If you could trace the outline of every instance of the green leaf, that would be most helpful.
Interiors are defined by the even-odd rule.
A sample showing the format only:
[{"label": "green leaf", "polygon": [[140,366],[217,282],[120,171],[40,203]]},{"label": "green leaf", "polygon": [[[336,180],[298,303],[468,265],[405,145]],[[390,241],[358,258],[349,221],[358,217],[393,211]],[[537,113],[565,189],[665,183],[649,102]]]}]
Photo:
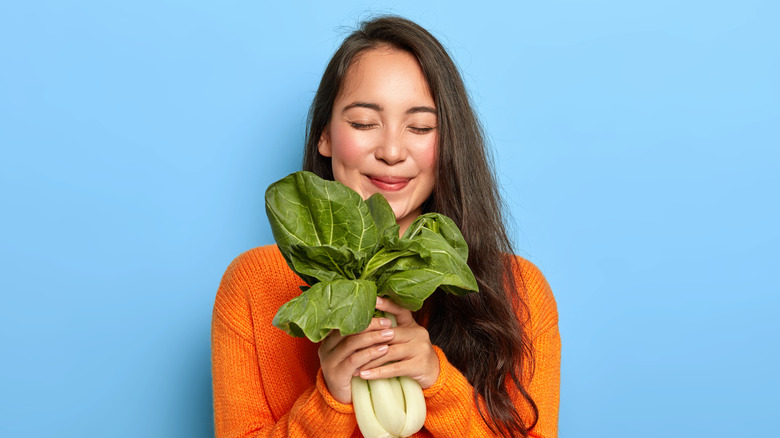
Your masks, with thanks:
[{"label": "green leaf", "polygon": [[419,255],[418,251],[410,249],[412,242],[408,242],[410,245],[399,245],[398,249],[384,247],[372,256],[365,266],[360,279],[373,280],[377,280],[385,272],[389,269],[404,269],[403,259],[410,256]]},{"label": "green leaf", "polygon": [[294,173],[271,185],[266,192],[266,207],[275,237],[280,246],[288,246],[294,243],[312,246],[345,246],[357,251],[365,251],[373,248],[379,235],[368,207],[359,194],[338,182],[324,180],[309,172],[301,172]]},{"label": "green leaf", "polygon": [[421,229],[426,228],[442,236],[445,240],[455,251],[464,260],[468,258],[468,247],[457,225],[448,217],[444,215],[436,213],[426,213],[418,217],[410,226],[404,235],[407,239],[419,233]]},{"label": "green leaf", "polygon": [[[400,305],[411,310],[419,310],[424,300],[440,287],[446,292],[459,295],[478,291],[478,285],[462,253],[451,245],[442,233],[444,227],[440,227],[438,221],[434,221],[432,227],[422,226],[407,240],[410,244],[408,251],[416,254],[401,257],[378,270],[380,276],[377,282],[379,294],[390,297]],[[367,263],[371,265],[373,259]],[[445,229],[444,233],[451,232]]]},{"label": "green leaf", "polygon": [[[370,254],[374,252],[380,236],[368,205],[357,193],[338,182],[324,180],[309,172],[296,172],[269,186],[265,196],[267,213],[273,234],[281,252],[291,269],[296,270],[295,266],[301,266],[300,261],[292,260],[301,253],[292,246],[330,247],[334,248],[345,247],[353,254]],[[325,278],[330,276],[324,273],[316,275],[309,271],[302,276],[306,282],[313,278]],[[374,201],[376,213],[384,223],[385,219],[378,202]]]},{"label": "green leaf", "polygon": [[375,194],[364,202],[356,192],[337,182],[324,180],[309,172],[297,172],[271,185],[266,193],[266,208],[273,233],[281,252],[291,269],[311,286],[302,288],[302,294],[281,306],[273,321],[274,325],[294,336],[305,336],[317,343],[335,328],[345,335],[360,332],[368,326],[375,308],[377,292],[412,310],[418,310],[426,298],[438,288],[459,295],[478,290],[477,283],[467,264],[468,250],[466,243],[454,222],[441,214],[431,213],[418,216],[401,238],[392,208],[381,194]]},{"label": "green leaf", "polygon": [[396,222],[394,212],[386,199],[380,193],[375,193],[366,200],[365,200],[378,231],[379,237],[388,234],[398,236],[399,228]]},{"label": "green leaf", "polygon": [[423,303],[436,289],[441,287],[445,292],[460,296],[472,292],[478,292],[477,284],[470,280],[473,276],[454,274],[448,274],[436,269],[416,269],[405,271],[397,271],[390,274],[380,282],[381,286],[379,290],[380,295],[389,297],[398,304],[410,310],[415,311],[420,309]]},{"label": "green leaf", "polygon": [[293,244],[287,249],[290,256],[290,268],[309,284],[313,285],[319,281],[331,281],[339,279],[354,279],[358,278],[363,269],[365,254],[357,252],[347,247],[319,246],[305,246],[298,244]]},{"label": "green leaf", "polygon": [[273,320],[273,325],[294,336],[305,336],[314,342],[318,342],[325,338],[331,329],[337,329],[344,335],[357,333],[365,329],[370,323],[376,304],[376,286],[374,282],[361,280],[338,280],[317,283],[297,297],[282,305]]}]

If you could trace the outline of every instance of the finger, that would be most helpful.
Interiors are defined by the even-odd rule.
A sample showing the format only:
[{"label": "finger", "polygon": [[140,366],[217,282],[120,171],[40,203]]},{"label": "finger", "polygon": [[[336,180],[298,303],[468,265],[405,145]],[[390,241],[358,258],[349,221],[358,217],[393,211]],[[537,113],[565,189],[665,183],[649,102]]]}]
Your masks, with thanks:
[{"label": "finger", "polygon": [[394,345],[392,346],[388,346],[388,351],[383,355],[381,357],[375,358],[361,366],[358,371],[370,370],[376,368],[383,366],[391,362],[402,362],[411,358],[405,345]]},{"label": "finger", "polygon": [[381,358],[386,355],[389,349],[388,344],[384,344],[380,345],[375,345],[356,352],[351,355],[342,363],[342,367],[346,369],[348,373],[353,376],[357,376],[361,368],[365,366],[368,363],[376,362],[383,363],[387,362]]},{"label": "finger", "polygon": [[389,350],[387,354],[362,366],[360,370],[366,370],[384,365],[389,362],[394,361],[398,362],[410,360],[414,363],[421,364],[425,363],[435,357],[435,352],[428,340],[427,331],[401,328],[396,328],[396,333],[392,340],[388,342]]},{"label": "finger", "polygon": [[321,342],[318,350],[321,358],[325,354],[329,353],[343,338],[338,330],[333,329]]},{"label": "finger", "polygon": [[399,326],[392,329],[395,331],[391,344],[411,343],[423,345],[431,345],[430,336],[427,330],[419,325],[413,326]]},{"label": "finger", "polygon": [[[392,362],[379,367],[361,370],[359,373],[360,377],[366,380],[370,380],[394,377],[410,374],[406,371],[407,365],[401,362]],[[412,376],[408,376],[413,378]]]},{"label": "finger", "polygon": [[[345,338],[353,335],[342,336],[338,330],[331,330],[328,336],[320,343],[320,352],[328,354]],[[370,331],[382,330],[391,326],[391,321],[387,318],[372,318],[372,319],[368,327],[361,332],[362,333]]]},{"label": "finger", "polygon": [[388,298],[377,297],[376,305],[376,309],[382,311],[394,314],[396,317],[398,325],[416,324],[410,311],[397,304]]},{"label": "finger", "polygon": [[[438,360],[428,361],[420,361],[416,359],[394,362],[389,362],[377,367],[369,368],[370,364],[362,367],[358,374],[363,379],[370,380],[402,376],[406,376],[418,382],[423,388],[427,388],[435,383],[439,375],[440,369]],[[391,353],[389,353],[379,360],[381,361],[387,360]]]},{"label": "finger", "polygon": [[[381,330],[375,330],[365,331],[358,334],[347,336],[328,353],[328,361],[334,363],[341,363],[356,352],[372,346],[378,346],[387,343],[392,340],[395,334],[395,329],[386,328]],[[350,373],[355,372],[353,368]]]}]

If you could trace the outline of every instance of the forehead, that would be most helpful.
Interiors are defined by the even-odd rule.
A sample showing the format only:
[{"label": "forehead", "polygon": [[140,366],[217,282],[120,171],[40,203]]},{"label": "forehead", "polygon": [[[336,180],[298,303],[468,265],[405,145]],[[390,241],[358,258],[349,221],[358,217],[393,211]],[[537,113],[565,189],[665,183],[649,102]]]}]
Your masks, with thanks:
[{"label": "forehead", "polygon": [[407,51],[387,46],[366,50],[356,55],[345,76],[336,102],[356,99],[367,100],[382,100],[388,103],[406,103],[420,105],[433,105],[433,99],[429,85],[415,56]]}]

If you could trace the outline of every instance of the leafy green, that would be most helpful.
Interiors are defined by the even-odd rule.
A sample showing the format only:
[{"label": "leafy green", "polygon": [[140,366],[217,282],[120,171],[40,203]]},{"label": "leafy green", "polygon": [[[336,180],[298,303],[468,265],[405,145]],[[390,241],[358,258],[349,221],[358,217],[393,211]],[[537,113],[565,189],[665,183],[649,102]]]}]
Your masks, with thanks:
[{"label": "leafy green", "polygon": [[[305,336],[316,342],[323,339],[331,329],[338,329],[345,333],[356,333],[366,328],[370,322],[376,302],[376,286],[373,282],[365,280],[336,280],[334,281],[317,283],[297,297],[284,304],[279,310],[273,321],[274,325],[295,336]],[[370,308],[372,312],[366,313],[363,309]]]},{"label": "leafy green", "polygon": [[468,248],[458,228],[452,220],[438,213],[429,213],[419,216],[400,237],[392,208],[381,194],[376,194],[364,201],[357,193],[338,182],[324,180],[309,172],[295,172],[271,185],[266,192],[266,210],[274,237],[286,262],[310,287],[281,307],[272,322],[275,326],[294,336],[305,336],[317,343],[335,328],[345,335],[360,332],[370,324],[378,296],[385,296],[411,310],[419,310],[424,300],[438,288],[457,295],[478,291],[477,283],[467,264]]}]

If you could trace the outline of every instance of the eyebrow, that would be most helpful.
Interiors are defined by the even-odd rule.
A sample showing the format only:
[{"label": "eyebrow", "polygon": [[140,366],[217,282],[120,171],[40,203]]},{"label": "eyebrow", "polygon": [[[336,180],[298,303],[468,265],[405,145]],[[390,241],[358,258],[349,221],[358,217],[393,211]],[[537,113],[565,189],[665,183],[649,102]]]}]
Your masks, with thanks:
[{"label": "eyebrow", "polygon": [[[344,107],[342,114],[350,109],[358,107],[363,108],[371,109],[379,112],[384,111],[382,107],[375,103],[363,102],[357,101],[359,102],[354,102]],[[428,113],[437,114],[436,109],[432,107],[424,106],[417,106],[408,109],[405,113],[407,114],[424,113]]]},{"label": "eyebrow", "polygon": [[418,107],[413,107],[407,110],[406,113],[407,114],[424,113],[428,113],[437,114],[436,109],[432,107],[424,106],[416,106]]},{"label": "eyebrow", "polygon": [[342,111],[342,113],[343,113],[352,108],[358,107],[361,108],[366,108],[371,109],[377,111],[382,111],[382,107],[378,105],[373,103],[363,102],[353,102],[345,107]]}]

